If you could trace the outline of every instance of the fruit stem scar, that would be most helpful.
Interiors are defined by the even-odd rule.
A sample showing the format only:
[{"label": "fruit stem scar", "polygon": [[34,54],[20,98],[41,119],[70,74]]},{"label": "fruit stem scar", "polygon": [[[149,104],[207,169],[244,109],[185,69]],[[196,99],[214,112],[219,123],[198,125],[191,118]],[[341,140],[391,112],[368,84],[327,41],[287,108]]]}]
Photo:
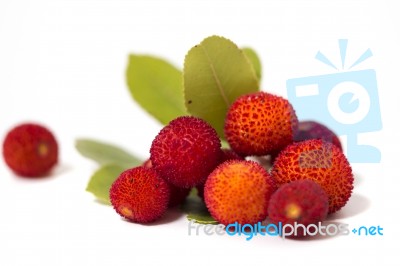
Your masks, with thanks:
[{"label": "fruit stem scar", "polygon": [[47,144],[42,142],[42,143],[39,144],[37,150],[38,150],[38,154],[43,157],[45,157],[48,153],[49,151],[48,146]]},{"label": "fruit stem scar", "polygon": [[298,219],[300,217],[301,213],[301,208],[297,204],[293,203],[286,205],[285,211],[288,218],[293,219]]},{"label": "fruit stem scar", "polygon": [[126,217],[131,218],[133,216],[133,212],[132,211],[129,207],[123,206],[120,210],[121,214]]}]

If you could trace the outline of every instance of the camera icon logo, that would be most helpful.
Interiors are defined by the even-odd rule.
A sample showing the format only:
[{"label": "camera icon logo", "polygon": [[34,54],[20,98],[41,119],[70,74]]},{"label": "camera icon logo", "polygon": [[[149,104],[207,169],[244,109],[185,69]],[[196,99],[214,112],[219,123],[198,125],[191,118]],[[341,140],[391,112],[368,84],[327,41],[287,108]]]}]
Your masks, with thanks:
[{"label": "camera icon logo", "polygon": [[[376,73],[374,69],[365,69],[367,70],[347,71],[317,76],[311,76],[286,80],[288,98],[295,109],[299,120],[316,120],[326,125],[338,134],[347,136],[347,157],[350,162],[357,163],[379,163],[381,160],[381,154],[379,148],[369,145],[362,145],[358,143],[358,133],[374,132],[382,129],[382,125],[377,84]],[[372,50],[368,49],[347,69],[349,70],[372,56]],[[344,69],[347,46],[347,40],[341,39],[339,45],[342,62],[342,68]],[[316,59],[338,70],[338,68],[333,64],[321,52],[317,52]]]}]

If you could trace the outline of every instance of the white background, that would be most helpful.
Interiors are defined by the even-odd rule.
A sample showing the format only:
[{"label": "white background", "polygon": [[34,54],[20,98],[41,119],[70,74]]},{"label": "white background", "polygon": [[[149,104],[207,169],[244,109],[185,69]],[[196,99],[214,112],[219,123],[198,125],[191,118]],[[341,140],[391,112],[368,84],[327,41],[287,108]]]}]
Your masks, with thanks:
[{"label": "white background", "polygon": [[[398,213],[399,168],[394,166],[398,158],[398,103],[399,33],[398,4],[394,1],[204,1],[38,1],[0,1],[0,139],[12,126],[25,121],[35,121],[49,126],[58,138],[61,148],[61,162],[50,179],[28,180],[17,177],[0,161],[0,265],[257,265],[348,265],[353,262],[362,265],[395,265],[399,260],[399,253],[395,251],[395,241],[399,236]],[[382,162],[378,164],[353,164],[356,180],[354,194],[348,205],[329,219],[355,226],[380,226],[384,228],[384,236],[356,237],[352,235],[311,241],[295,241],[269,237],[257,237],[248,242],[242,237],[188,236],[188,222],[177,210],[168,213],[164,219],[155,225],[138,225],[123,221],[110,207],[99,204],[85,189],[89,177],[96,168],[95,164],[81,157],[74,149],[74,140],[79,137],[91,137],[121,145],[141,157],[146,159],[152,139],[162,127],[144,112],[130,97],[125,82],[124,75],[128,53],[144,53],[162,56],[181,68],[186,51],[206,37],[215,34],[228,37],[240,46],[252,46],[259,54],[263,64],[263,90],[286,96],[285,83],[288,78],[333,73],[332,69],[314,60],[315,53],[321,49],[335,64],[340,62],[337,39],[349,38],[348,60],[353,61],[369,47],[375,55],[356,69],[375,68],[377,75],[383,125],[382,131],[360,136],[361,141],[379,147],[382,153]]]}]

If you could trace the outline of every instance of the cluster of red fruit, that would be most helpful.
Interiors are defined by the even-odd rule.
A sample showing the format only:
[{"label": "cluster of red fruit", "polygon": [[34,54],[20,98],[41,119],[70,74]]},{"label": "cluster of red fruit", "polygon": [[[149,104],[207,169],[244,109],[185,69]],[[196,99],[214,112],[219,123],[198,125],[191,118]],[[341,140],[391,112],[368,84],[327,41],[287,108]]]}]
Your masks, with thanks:
[{"label": "cluster of red fruit", "polygon": [[[161,130],[152,143],[150,151],[150,159],[142,166],[124,171],[113,184],[110,190],[110,198],[116,212],[133,222],[146,223],[160,218],[169,206],[178,204],[184,200],[191,188],[196,187],[213,218],[225,225],[237,222],[241,224],[253,224],[269,218],[271,222],[312,224],[324,220],[328,213],[336,212],[344,206],[350,197],[353,187],[353,177],[351,168],[342,151],[339,140],[329,129],[315,122],[299,122],[291,105],[286,99],[264,92],[260,92],[239,97],[229,108],[226,118],[224,132],[231,149],[222,149],[220,140],[215,130],[206,122],[198,118],[186,116],[176,118]],[[258,162],[246,159],[250,156],[267,156],[271,156],[274,164],[269,172]]]}]

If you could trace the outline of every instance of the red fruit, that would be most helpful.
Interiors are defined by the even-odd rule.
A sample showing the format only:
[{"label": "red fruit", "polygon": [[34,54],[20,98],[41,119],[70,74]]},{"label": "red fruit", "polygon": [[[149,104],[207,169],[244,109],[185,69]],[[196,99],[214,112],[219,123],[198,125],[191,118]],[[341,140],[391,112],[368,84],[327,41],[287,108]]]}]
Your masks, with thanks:
[{"label": "red fruit", "polygon": [[129,169],[120,174],[110,188],[110,199],[115,211],[123,217],[133,222],[142,223],[148,223],[159,219],[166,211],[170,195],[169,186],[164,179],[161,178],[156,171],[141,166],[135,168]]},{"label": "red fruit", "polygon": [[262,166],[255,162],[242,160],[231,160],[220,165],[208,176],[204,189],[204,199],[207,207],[214,219],[221,223],[226,225],[237,222],[240,224],[253,224],[266,219],[269,199],[272,194],[276,189],[270,175]]},{"label": "red fruit", "polygon": [[[245,160],[244,158],[240,156],[232,150],[231,149],[223,148],[222,151],[222,155],[220,163],[221,164],[227,161],[232,160]],[[202,199],[204,199],[204,189],[205,183],[203,183],[196,186],[197,191],[197,195]]]},{"label": "red fruit", "polygon": [[347,202],[351,195],[353,187],[353,176],[351,167],[341,150],[332,144],[321,140],[309,140],[301,142],[295,143],[287,147],[279,154],[274,163],[271,174],[279,188],[286,183],[298,180],[311,179],[320,185],[325,191],[329,198],[329,213],[332,213],[342,208]]},{"label": "red fruit", "polygon": [[244,160],[244,158],[240,156],[235,152],[233,150],[224,148],[222,151],[221,163],[230,160]]},{"label": "red fruit", "polygon": [[185,116],[174,119],[165,127],[160,132],[153,141],[150,151],[150,158],[154,169],[164,178],[175,186],[189,188],[205,182],[208,175],[218,164],[221,158],[221,150],[219,137],[214,129],[207,123],[204,120],[194,117]]},{"label": "red fruit", "polygon": [[[183,188],[177,187],[169,183],[170,194],[170,198],[169,202],[168,207],[174,207],[178,205],[182,204],[188,195],[191,189],[189,188]],[[148,159],[141,165],[144,167],[149,169],[152,168],[152,163],[150,159]]]},{"label": "red fruit", "polygon": [[170,198],[168,206],[169,207],[171,208],[179,205],[183,203],[190,192],[191,190],[191,188],[183,188],[177,187],[171,184],[169,184],[170,192]]},{"label": "red fruit", "polygon": [[[221,164],[226,161],[233,160],[244,160],[244,158],[243,158],[234,152],[233,150],[224,148],[223,150],[222,148],[222,155],[220,163]],[[204,200],[204,187],[205,183],[203,183],[196,186],[197,191],[197,195],[202,199]]]},{"label": "red fruit", "polygon": [[300,121],[297,130],[295,131],[294,140],[296,142],[298,142],[311,139],[321,139],[325,141],[330,142],[337,146],[340,150],[342,150],[342,146],[340,141],[338,137],[334,132],[324,125],[314,121]]},{"label": "red fruit", "polygon": [[[298,180],[282,185],[271,197],[269,202],[268,213],[270,222],[276,225],[280,222],[284,225],[289,224],[294,225],[295,223],[304,225],[306,227],[311,224],[316,224],[325,219],[328,213],[328,197],[322,187],[312,180],[305,180]],[[305,236],[306,231],[302,227],[298,227],[296,237]]]},{"label": "red fruit", "polygon": [[58,144],[53,134],[46,128],[40,125],[27,123],[18,126],[14,128],[7,134],[3,144],[3,154],[6,164],[18,175],[26,177],[37,177],[46,175],[56,164],[58,160]]},{"label": "red fruit", "polygon": [[298,123],[294,110],[289,102],[281,97],[263,92],[258,92],[240,97],[234,102],[228,111],[225,123],[225,135],[232,149],[241,156],[256,155],[260,156],[270,154],[279,151],[293,142],[293,135]]}]

